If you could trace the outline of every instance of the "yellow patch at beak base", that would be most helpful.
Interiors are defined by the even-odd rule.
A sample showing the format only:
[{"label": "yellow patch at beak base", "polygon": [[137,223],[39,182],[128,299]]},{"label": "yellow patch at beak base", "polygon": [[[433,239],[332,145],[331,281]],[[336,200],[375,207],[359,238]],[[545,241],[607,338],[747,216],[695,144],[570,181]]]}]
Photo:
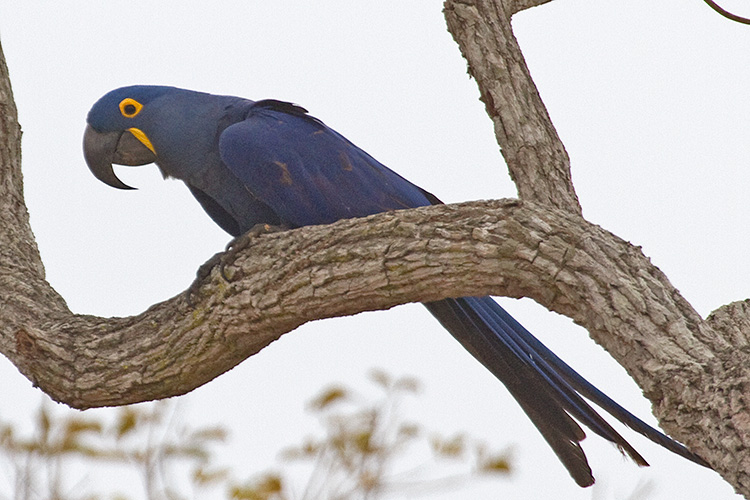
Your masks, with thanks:
[{"label": "yellow patch at beak base", "polygon": [[127,130],[143,144],[156,156],[156,152],[152,144],[146,134],[141,130],[137,128],[133,127],[128,129]]}]

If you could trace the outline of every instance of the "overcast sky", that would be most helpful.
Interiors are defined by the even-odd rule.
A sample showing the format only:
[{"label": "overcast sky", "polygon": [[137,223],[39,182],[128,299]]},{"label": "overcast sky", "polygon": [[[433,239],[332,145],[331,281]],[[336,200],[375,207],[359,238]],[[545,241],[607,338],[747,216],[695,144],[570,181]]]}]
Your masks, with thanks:
[{"label": "overcast sky", "polygon": [[[0,5],[0,37],[7,58],[24,135],[23,151],[26,200],[49,280],[75,313],[132,315],[187,288],[198,266],[223,247],[230,238],[213,224],[179,181],[163,182],[155,166],[117,170],[119,177],[140,190],[122,193],[95,180],[86,167],[80,149],[87,110],[102,94],[115,87],[138,83],[171,85],[256,99],[273,98],[297,102],[390,167],[448,202],[515,196],[474,82],[467,77],[465,63],[445,27],[441,2],[424,0],[161,1],[5,0]],[[572,161],[574,181],[586,218],[643,248],[701,314],[750,295],[748,172],[750,105],[750,28],[722,19],[699,0],[559,0],[517,15],[513,25],[535,80]],[[622,432],[653,466],[639,469],[601,439],[592,436],[583,443],[598,482],[591,490],[578,488],[506,390],[417,304],[386,311],[312,323],[299,328],[219,378],[180,399],[188,421],[224,424],[233,430],[225,460],[240,472],[262,470],[273,464],[277,450],[296,441],[315,424],[303,409],[304,401],[324,384],[338,379],[362,386],[367,369],[378,366],[396,375],[410,374],[424,381],[424,396],[409,407],[409,415],[446,434],[464,430],[498,448],[513,447],[517,470],[510,480],[483,481],[468,489],[428,498],[619,499],[650,483],[652,499],[736,499],[718,475],[664,451],[626,430]],[[528,301],[500,300],[519,320],[598,387],[652,424],[649,404],[628,376],[572,322]],[[39,395],[5,358],[0,359],[0,418],[24,420],[38,403]],[[724,1],[725,6],[750,16],[744,0]]]}]

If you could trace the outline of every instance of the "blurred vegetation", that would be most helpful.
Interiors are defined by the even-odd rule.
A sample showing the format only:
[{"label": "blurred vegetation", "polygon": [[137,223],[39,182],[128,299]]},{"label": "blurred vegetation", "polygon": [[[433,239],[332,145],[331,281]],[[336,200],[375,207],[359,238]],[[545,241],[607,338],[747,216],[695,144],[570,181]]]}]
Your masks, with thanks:
[{"label": "blurred vegetation", "polygon": [[[413,495],[463,486],[481,476],[507,475],[512,468],[508,454],[489,452],[484,444],[461,433],[448,437],[426,432],[422,425],[404,418],[402,407],[404,399],[418,394],[420,384],[411,377],[395,378],[381,371],[373,371],[369,376],[378,396],[369,398],[341,384],[331,385],[312,398],[307,409],[320,421],[319,435],[305,438],[301,444],[282,450],[279,456],[284,472],[265,472],[252,474],[249,479],[238,480],[235,471],[217,464],[218,447],[227,440],[228,432],[219,426],[193,428],[188,425],[177,425],[178,403],[173,400],[124,407],[110,412],[89,413],[57,408],[45,398],[32,422],[33,431],[25,435],[19,430],[20,424],[0,421],[0,464],[8,481],[4,488],[0,475],[0,500],[128,500],[133,499],[174,500],[226,498],[236,500],[373,500],[406,493]],[[127,478],[128,492],[119,492],[114,485],[107,491],[94,490],[108,485],[102,478]]]}]

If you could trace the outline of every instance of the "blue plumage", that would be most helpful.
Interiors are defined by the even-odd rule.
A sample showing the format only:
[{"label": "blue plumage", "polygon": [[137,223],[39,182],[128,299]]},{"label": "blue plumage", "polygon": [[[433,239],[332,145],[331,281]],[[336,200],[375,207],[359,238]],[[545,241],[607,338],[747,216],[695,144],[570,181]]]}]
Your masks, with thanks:
[{"label": "blue plumage", "polygon": [[[290,228],[330,223],[340,219],[364,216],[380,212],[441,203],[436,197],[404,179],[298,106],[275,100],[252,101],[231,96],[217,96],[168,87],[134,86],[114,90],[97,101],[88,116],[88,125],[84,138],[84,153],[89,167],[97,178],[115,187],[128,188],[113,174],[112,163],[135,165],[156,162],[164,175],[183,180],[211,218],[235,237],[262,223]],[[469,352],[503,382],[542,434],[578,484],[585,487],[595,482],[579,442],[586,436],[576,420],[613,443],[640,465],[648,464],[583,398],[589,399],[628,426],[670,450],[701,465],[707,465],[700,457],[646,424],[599,391],[542,344],[490,297],[466,297],[426,303],[426,307]]]},{"label": "blue plumage", "polygon": [[273,209],[289,227],[330,223],[343,218],[359,217],[390,210],[429,205],[429,201],[423,192],[316,119],[306,114],[304,109],[289,104],[266,100],[254,104],[243,121],[230,126],[220,135],[219,146],[221,158],[234,175],[259,198]]}]

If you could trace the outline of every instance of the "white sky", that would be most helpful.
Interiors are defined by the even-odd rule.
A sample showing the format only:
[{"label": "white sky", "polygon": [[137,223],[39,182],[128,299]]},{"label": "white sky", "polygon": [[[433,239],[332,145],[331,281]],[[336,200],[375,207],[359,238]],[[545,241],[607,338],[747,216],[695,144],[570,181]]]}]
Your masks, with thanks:
[{"label": "white sky", "polygon": [[[117,170],[119,177],[140,190],[122,193],[95,180],[83,162],[80,143],[88,109],[105,91],[131,83],[165,84],[256,99],[273,98],[297,102],[396,171],[449,202],[514,195],[488,119],[456,45],[446,30],[439,1],[415,0],[228,1],[4,0],[0,7],[0,31],[24,132],[24,168],[27,205],[50,281],[76,313],[128,316],[184,290],[198,267],[230,239],[210,221],[180,182],[163,182],[155,167]],[[572,159],[574,181],[587,218],[642,248],[702,314],[749,295],[750,259],[746,258],[750,217],[747,209],[750,103],[750,28],[721,19],[700,0],[558,0],[518,15],[513,25],[546,105]],[[612,446],[593,436],[583,443],[598,482],[593,489],[579,489],[504,388],[452,340],[420,306],[306,324],[220,378],[182,398],[187,421],[224,424],[233,430],[226,462],[248,473],[270,467],[278,449],[295,441],[315,424],[303,411],[303,402],[324,384],[338,379],[362,386],[366,369],[376,367],[421,378],[426,392],[409,414],[441,432],[466,431],[498,448],[513,445],[517,471],[510,480],[484,481],[468,489],[428,498],[620,499],[650,481],[653,499],[737,498],[717,475],[658,448],[628,430],[623,433],[653,466],[642,470],[622,458]],[[501,301],[532,331],[586,377],[625,406],[651,422],[650,407],[633,382],[580,328],[530,301]],[[5,358],[0,359],[0,418],[25,420],[38,403],[39,395]],[[723,5],[750,16],[741,0]]]}]

